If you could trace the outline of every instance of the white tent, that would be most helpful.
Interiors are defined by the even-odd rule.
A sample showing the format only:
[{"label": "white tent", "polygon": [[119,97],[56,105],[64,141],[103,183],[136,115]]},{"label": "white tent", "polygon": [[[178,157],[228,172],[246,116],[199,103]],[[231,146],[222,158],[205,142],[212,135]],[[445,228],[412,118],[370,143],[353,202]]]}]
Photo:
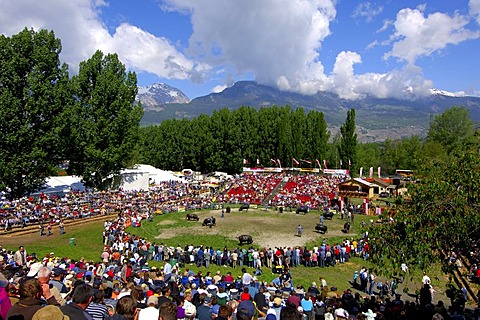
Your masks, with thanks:
[{"label": "white tent", "polygon": [[75,176],[53,176],[47,178],[45,183],[42,189],[33,194],[48,193],[53,193],[57,194],[64,193],[68,193],[72,191],[85,191],[85,187],[81,180],[81,177]]},{"label": "white tent", "polygon": [[186,180],[181,178],[177,176],[171,171],[162,170],[154,167],[150,165],[140,164],[139,164],[135,166],[135,170],[137,170],[143,172],[148,172],[150,179],[150,183],[159,183],[165,181],[175,181],[186,182]]}]

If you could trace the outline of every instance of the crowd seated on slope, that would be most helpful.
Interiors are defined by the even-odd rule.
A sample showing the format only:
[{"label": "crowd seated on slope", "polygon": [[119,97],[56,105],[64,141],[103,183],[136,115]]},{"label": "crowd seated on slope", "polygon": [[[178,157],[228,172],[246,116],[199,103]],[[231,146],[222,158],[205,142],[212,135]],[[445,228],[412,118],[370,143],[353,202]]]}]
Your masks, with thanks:
[{"label": "crowd seated on slope", "polygon": [[283,174],[276,173],[268,174],[255,174],[243,173],[234,177],[232,181],[227,182],[225,189],[226,193],[221,196],[221,199],[228,203],[234,203],[236,204],[241,203],[260,204],[273,190],[283,178]]},{"label": "crowd seated on slope", "polygon": [[303,207],[307,206],[311,209],[321,209],[327,205],[329,201],[337,196],[338,186],[339,183],[344,181],[345,177],[336,177],[308,174],[302,175],[287,174],[284,178],[286,182],[284,187],[280,191],[273,199],[270,204],[274,206],[293,207],[291,208]]}]

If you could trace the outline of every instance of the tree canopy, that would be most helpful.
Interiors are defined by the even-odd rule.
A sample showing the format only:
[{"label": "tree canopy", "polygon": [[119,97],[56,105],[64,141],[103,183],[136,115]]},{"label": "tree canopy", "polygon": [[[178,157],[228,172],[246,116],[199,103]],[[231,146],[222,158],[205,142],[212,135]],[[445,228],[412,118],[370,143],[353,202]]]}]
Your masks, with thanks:
[{"label": "tree canopy", "polygon": [[[456,145],[449,156],[436,157],[423,151],[433,150],[432,142],[428,141],[419,147],[420,151],[416,156],[413,149],[411,156],[420,160],[417,164],[423,174],[421,182],[408,185],[409,196],[400,202],[393,217],[395,222],[373,227],[368,231],[375,254],[371,256],[378,273],[400,274],[400,265],[405,262],[410,268],[425,269],[435,262],[441,262],[446,272],[452,267],[445,258],[451,251],[455,251],[459,248],[467,248],[480,242],[480,188],[480,136],[478,132],[462,138],[464,142]],[[432,123],[430,132],[437,131],[444,132],[444,127],[452,124],[448,121],[440,125],[436,122]],[[444,119],[445,115],[451,114],[451,108],[438,118]]]},{"label": "tree canopy", "polygon": [[135,74],[126,71],[124,66],[118,59],[117,54],[109,54],[105,56],[98,50],[90,59],[81,63],[78,75],[74,76],[71,81],[72,94],[75,98],[72,107],[67,111],[66,124],[64,128],[66,157],[69,161],[68,173],[81,175],[87,186],[101,188],[104,180],[111,175],[118,173],[121,169],[133,164],[132,159],[137,142],[139,123],[143,114],[141,105],[134,104],[137,91],[136,78]]},{"label": "tree canopy", "polygon": [[133,103],[137,92],[135,73],[127,73],[115,54],[105,56],[100,52],[95,53],[91,59],[80,64],[79,74],[70,80],[66,65],[60,63],[61,42],[52,31],[41,30],[37,32],[26,29],[11,37],[0,35],[0,129],[2,135],[0,142],[0,190],[8,192],[12,199],[40,190],[47,177],[56,174],[59,163],[70,162],[69,172],[81,175],[87,184],[98,187],[103,179],[132,163],[132,158],[135,153],[139,123],[142,115],[142,107]]},{"label": "tree canopy", "polygon": [[323,113],[311,110],[307,115],[302,108],[293,110],[289,107],[278,107],[262,108],[258,111],[250,107],[242,107],[234,111],[227,109],[215,111],[211,117],[204,115],[191,120],[166,120],[159,125],[141,129],[140,154],[140,161],[159,167],[176,170],[187,168],[198,170],[202,172],[223,171],[234,173],[239,171],[243,165],[244,158],[252,166],[256,166],[257,158],[262,166],[277,166],[271,160],[280,160],[282,166],[293,166],[292,158],[311,162],[304,162],[303,166],[316,166],[315,159],[325,159],[328,151],[328,144],[329,134]]},{"label": "tree canopy", "polygon": [[36,190],[44,183],[46,177],[52,174],[60,159],[60,150],[56,148],[58,140],[58,121],[67,100],[67,91],[68,79],[67,66],[60,63],[59,55],[61,51],[61,44],[59,39],[55,38],[54,33],[43,30],[37,32],[26,29],[10,38],[0,34],[0,131],[2,135],[0,142],[0,189],[9,191],[11,197],[18,197]]}]

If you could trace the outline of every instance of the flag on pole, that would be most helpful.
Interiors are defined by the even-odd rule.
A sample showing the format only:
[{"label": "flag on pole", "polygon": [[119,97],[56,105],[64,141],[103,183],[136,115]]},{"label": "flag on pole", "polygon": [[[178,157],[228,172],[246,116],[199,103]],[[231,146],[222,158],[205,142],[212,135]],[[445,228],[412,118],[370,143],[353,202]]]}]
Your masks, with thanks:
[{"label": "flag on pole", "polygon": [[292,160],[295,164],[297,166],[300,164],[299,161],[292,157]]},{"label": "flag on pole", "polygon": [[260,160],[257,158],[256,162],[258,166],[259,164],[260,166]]},{"label": "flag on pole", "polygon": [[270,159],[276,166],[277,164],[277,163],[275,159]]},{"label": "flag on pole", "polygon": [[361,179],[363,175],[363,167],[360,167],[360,171],[359,176]]},{"label": "flag on pole", "polygon": [[246,165],[248,164],[248,160],[247,159],[243,159],[243,164]]},{"label": "flag on pole", "polygon": [[315,160],[317,164],[320,169],[322,168],[320,163],[318,159],[315,159]]},{"label": "flag on pole", "polygon": [[369,172],[369,178],[373,178],[373,167],[370,167]]},{"label": "flag on pole", "polygon": [[277,160],[278,166],[281,168],[282,167],[281,162],[278,158]]},{"label": "flag on pole", "polygon": [[381,178],[381,167],[379,167],[377,168],[378,178]]},{"label": "flag on pole", "polygon": [[327,169],[328,168],[327,165],[327,163],[325,159],[323,160],[324,168]]}]

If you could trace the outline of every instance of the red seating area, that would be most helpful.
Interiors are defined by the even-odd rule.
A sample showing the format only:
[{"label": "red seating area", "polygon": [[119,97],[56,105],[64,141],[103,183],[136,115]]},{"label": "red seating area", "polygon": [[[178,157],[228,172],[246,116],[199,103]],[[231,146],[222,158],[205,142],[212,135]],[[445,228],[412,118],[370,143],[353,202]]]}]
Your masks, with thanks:
[{"label": "red seating area", "polygon": [[242,203],[259,204],[269,195],[282,179],[283,175],[281,174],[242,174],[237,176],[228,189],[226,196],[228,203]]}]

